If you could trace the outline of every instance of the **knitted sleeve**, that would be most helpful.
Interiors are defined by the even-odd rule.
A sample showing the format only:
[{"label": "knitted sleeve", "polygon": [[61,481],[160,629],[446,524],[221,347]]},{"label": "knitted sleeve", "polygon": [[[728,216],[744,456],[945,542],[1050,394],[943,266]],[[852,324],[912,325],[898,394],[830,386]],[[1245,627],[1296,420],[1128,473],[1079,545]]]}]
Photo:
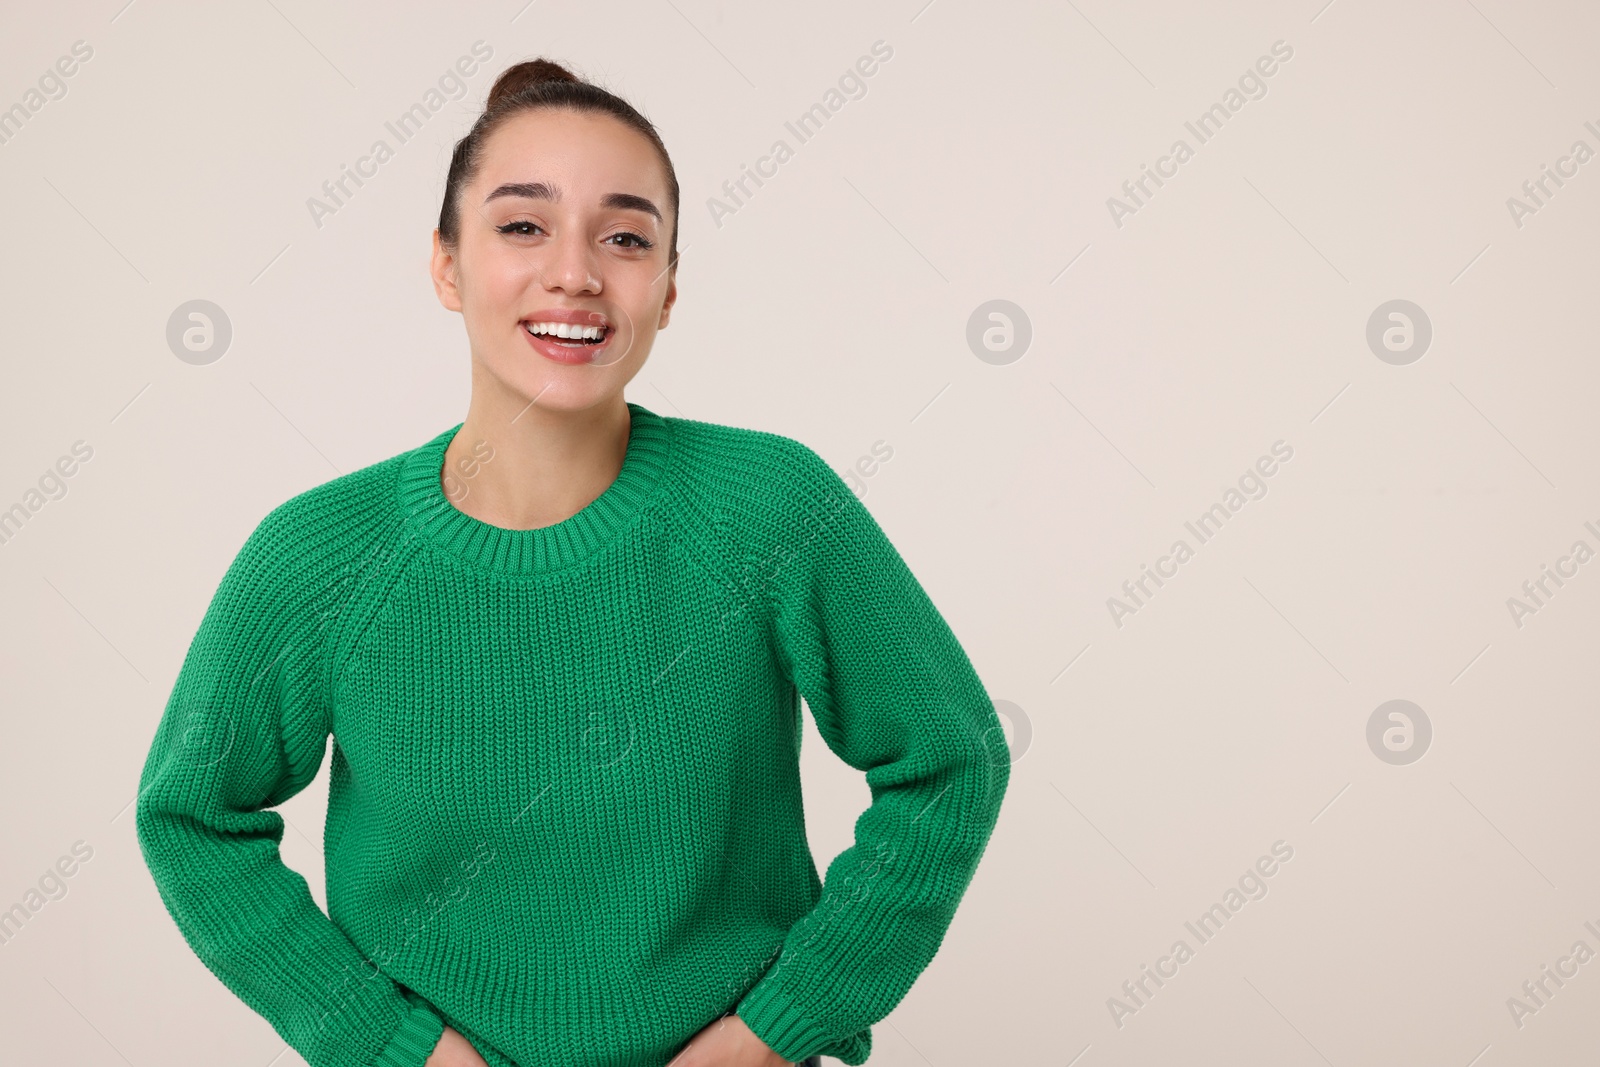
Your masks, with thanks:
[{"label": "knitted sleeve", "polygon": [[314,902],[305,880],[279,858],[285,821],[272,809],[312,782],[323,759],[330,721],[321,666],[323,626],[336,611],[339,580],[308,541],[334,537],[325,518],[317,537],[307,538],[305,520],[293,520],[292,500],[263,518],[226,571],[188,649],[144,765],[136,805],[137,838],[163,902],[193,951],[227,988],[268,1021],[311,1067],[421,1067],[442,1034],[443,1023],[370,962]]},{"label": "knitted sleeve", "polygon": [[854,842],[829,863],[818,904],[791,927],[778,958],[738,1005],[738,1014],[758,1037],[789,1061],[823,1053],[857,1065],[870,1054],[870,1025],[887,1016],[934,957],[988,842],[1009,780],[1009,754],[994,706],[957,638],[865,505],[815,452],[790,440],[786,466],[795,472],[784,490],[793,503],[766,571],[780,656],[831,751],[864,774],[873,800],[855,822]]}]

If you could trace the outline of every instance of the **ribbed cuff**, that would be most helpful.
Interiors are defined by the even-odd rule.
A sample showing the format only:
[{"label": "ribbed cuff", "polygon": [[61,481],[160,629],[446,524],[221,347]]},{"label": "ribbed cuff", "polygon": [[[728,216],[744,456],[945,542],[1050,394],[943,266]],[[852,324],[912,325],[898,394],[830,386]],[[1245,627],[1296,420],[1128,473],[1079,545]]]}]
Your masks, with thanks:
[{"label": "ribbed cuff", "polygon": [[434,1012],[421,1004],[411,1003],[407,1014],[401,1025],[376,1061],[373,1067],[423,1067],[442,1036],[444,1024]]},{"label": "ribbed cuff", "polygon": [[737,1013],[753,1033],[784,1059],[791,1062],[799,1062],[816,1053],[831,1042],[831,1036],[803,1013],[802,1009],[768,976],[757,984],[738,1005]]}]

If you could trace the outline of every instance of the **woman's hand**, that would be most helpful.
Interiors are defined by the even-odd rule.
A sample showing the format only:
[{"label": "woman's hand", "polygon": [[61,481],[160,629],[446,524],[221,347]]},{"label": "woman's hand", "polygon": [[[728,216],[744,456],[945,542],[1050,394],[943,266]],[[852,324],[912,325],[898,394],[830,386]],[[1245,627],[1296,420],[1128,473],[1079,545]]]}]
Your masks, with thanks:
[{"label": "woman's hand", "polygon": [[736,1014],[719,1018],[698,1032],[680,1052],[666,1067],[789,1067],[791,1061],[783,1059],[750,1030]]},{"label": "woman's hand", "polygon": [[424,1067],[487,1067],[486,1063],[467,1039],[458,1032],[446,1026],[438,1043],[425,1062]]}]

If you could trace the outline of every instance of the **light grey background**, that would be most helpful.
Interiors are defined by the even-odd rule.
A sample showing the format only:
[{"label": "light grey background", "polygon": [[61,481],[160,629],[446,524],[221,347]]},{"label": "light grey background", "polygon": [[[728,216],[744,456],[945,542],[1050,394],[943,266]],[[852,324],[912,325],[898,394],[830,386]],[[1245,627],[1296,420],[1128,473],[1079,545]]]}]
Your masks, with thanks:
[{"label": "light grey background", "polygon": [[[0,951],[0,1060],[94,1065],[296,1064],[299,1058],[195,959],[162,907],[134,840],[130,801],[167,693],[216,582],[259,517],[296,492],[417,445],[465,417],[468,356],[460,319],[437,304],[425,268],[450,151],[505,65],[542,53],[620,92],[658,123],[683,185],[679,306],[627,397],[658,412],[772,430],[807,441],[842,472],[887,446],[864,497],[961,638],[1011,726],[1015,771],[996,833],[937,959],[875,1033],[873,1065],[1543,1065],[1575,1062],[1600,1039],[1600,962],[1590,960],[1519,1027],[1507,1002],[1581,940],[1600,952],[1600,863],[1594,854],[1598,563],[1592,559],[1518,626],[1507,603],[1580,540],[1600,549],[1594,312],[1600,159],[1588,162],[1519,226],[1507,202],[1581,140],[1600,151],[1599,12],[1580,2],[996,3],[741,5],[700,1],[329,6],[293,0],[227,5],[114,0],[12,11],[0,40],[0,107],[11,107],[80,39],[94,53],[1,149],[5,376],[0,510],[18,503],[79,439],[94,453],[0,550],[4,677],[2,908],[81,839],[94,854]],[[494,58],[335,214],[316,226],[306,204],[481,39]],[[809,720],[802,760],[819,868],[847,843],[866,785],[827,751]],[[233,335],[221,359],[195,366],[168,349],[168,316],[195,298],[223,308]],[[1396,366],[1367,346],[1368,317],[1391,299],[1416,303],[1434,333],[1422,358]],[[1373,709],[1400,698],[1424,709],[1433,737],[1421,760],[1390,764],[1367,745]],[[285,858],[320,893],[325,775],[286,806]],[[990,299],[1022,308],[1033,336],[1021,358],[981,359],[967,344],[969,316]],[[894,53],[807,144],[785,129],[881,39]],[[1207,944],[1185,930],[1279,840],[1295,851]],[[1280,440],[1294,452],[1207,544],[1185,529]],[[1186,129],[1281,40],[1294,52],[1206,144]],[[719,227],[706,203],[781,137],[796,153]],[[1107,1002],[1181,937],[1195,955],[1119,1026]],[[1195,153],[1119,227],[1106,203],[1182,137]],[[1119,627],[1106,603],[1182,537],[1195,553]]]}]

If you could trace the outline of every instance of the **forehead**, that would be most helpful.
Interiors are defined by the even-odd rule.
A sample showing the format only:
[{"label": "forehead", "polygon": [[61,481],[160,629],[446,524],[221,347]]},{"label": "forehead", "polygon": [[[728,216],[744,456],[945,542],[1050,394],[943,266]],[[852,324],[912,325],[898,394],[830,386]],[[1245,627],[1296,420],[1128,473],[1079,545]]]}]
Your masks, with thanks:
[{"label": "forehead", "polygon": [[546,181],[560,186],[568,197],[592,203],[611,191],[636,193],[664,203],[666,191],[665,171],[654,147],[646,135],[609,114],[546,108],[516,113],[494,130],[483,149],[476,183],[481,190],[493,189],[505,182]]}]

